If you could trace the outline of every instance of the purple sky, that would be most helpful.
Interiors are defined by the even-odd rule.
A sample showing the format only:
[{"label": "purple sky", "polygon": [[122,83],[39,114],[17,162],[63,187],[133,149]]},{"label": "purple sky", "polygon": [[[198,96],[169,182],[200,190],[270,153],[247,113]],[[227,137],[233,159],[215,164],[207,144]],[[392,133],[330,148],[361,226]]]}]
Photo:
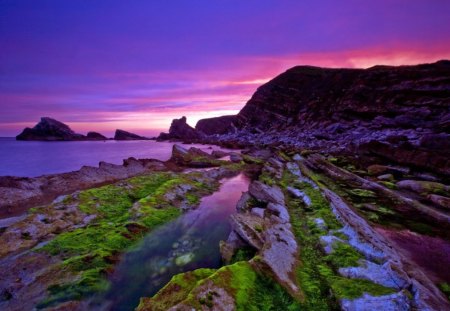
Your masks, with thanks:
[{"label": "purple sky", "polygon": [[66,123],[80,133],[94,129],[110,136],[116,127],[148,135],[167,129],[172,119],[185,115],[193,126],[199,118],[237,113],[259,85],[292,66],[302,64],[337,67],[367,67],[377,64],[412,64],[450,58],[450,0],[311,1],[287,0],[166,1],[66,0],[1,0],[0,8],[0,136],[15,136],[24,126],[33,126],[41,116],[50,116]]}]

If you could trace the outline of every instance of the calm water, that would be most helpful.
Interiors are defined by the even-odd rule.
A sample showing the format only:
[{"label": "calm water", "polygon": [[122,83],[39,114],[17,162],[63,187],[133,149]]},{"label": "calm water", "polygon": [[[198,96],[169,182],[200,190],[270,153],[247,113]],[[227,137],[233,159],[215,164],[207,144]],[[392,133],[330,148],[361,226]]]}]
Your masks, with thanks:
[{"label": "calm water", "polygon": [[[170,157],[173,143],[166,142],[146,141],[103,141],[59,142],[17,141],[13,138],[0,138],[0,176],[10,175],[15,176],[34,177],[46,174],[61,173],[77,170],[84,166],[98,166],[99,161],[103,161],[115,164],[122,164],[122,160],[130,157],[141,158],[153,158],[161,160],[168,160]],[[200,145],[184,145],[188,147],[194,146],[206,150],[210,146]],[[220,148],[213,146],[214,150]]]},{"label": "calm water", "polygon": [[188,212],[175,221],[165,225],[149,234],[138,247],[137,249],[126,254],[113,275],[111,288],[105,297],[96,297],[103,302],[101,306],[91,306],[95,309],[120,311],[133,310],[138,304],[141,297],[151,297],[168,282],[174,275],[199,268],[220,268],[221,261],[219,246],[220,240],[226,240],[231,229],[229,223],[229,216],[236,211],[236,204],[242,193],[248,189],[249,181],[242,173],[235,177],[223,179],[219,190],[210,196],[203,198],[198,209]]}]

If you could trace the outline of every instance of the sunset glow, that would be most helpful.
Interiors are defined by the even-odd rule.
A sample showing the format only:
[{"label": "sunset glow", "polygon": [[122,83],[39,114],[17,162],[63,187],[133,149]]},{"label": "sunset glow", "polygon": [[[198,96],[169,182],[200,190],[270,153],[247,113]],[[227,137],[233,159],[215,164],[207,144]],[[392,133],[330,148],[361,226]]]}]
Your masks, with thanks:
[{"label": "sunset glow", "polygon": [[116,127],[146,135],[154,135],[168,128],[172,119],[185,115],[192,126],[201,118],[232,114],[236,114],[259,86],[289,68],[298,65],[311,65],[327,67],[370,67],[378,64],[397,65],[431,62],[450,57],[449,22],[450,2],[441,0],[433,1],[380,1],[369,3],[358,1],[282,1],[231,1],[212,3],[208,1],[173,1],[156,4],[146,1],[122,2],[118,1],[75,2],[54,1],[6,1],[0,2],[0,108],[0,136],[14,136],[25,126],[33,126],[41,116],[49,116],[65,122],[78,132],[99,131],[111,137]]}]

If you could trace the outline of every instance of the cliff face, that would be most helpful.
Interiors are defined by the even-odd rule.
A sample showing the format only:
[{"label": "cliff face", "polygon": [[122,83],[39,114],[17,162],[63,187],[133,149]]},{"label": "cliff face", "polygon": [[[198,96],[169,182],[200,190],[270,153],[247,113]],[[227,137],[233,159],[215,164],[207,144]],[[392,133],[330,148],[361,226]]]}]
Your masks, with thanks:
[{"label": "cliff face", "polygon": [[327,69],[305,66],[294,67],[259,88],[238,115],[236,125],[240,128],[257,128],[264,131],[275,128],[280,129],[292,126],[303,128],[318,126],[327,126],[334,123],[349,123],[353,122],[374,123],[388,127],[415,128],[419,127],[437,130],[450,130],[450,61],[441,61],[436,63],[414,66],[391,67],[387,66],[378,66],[367,69]]},{"label": "cliff face", "polygon": [[196,130],[202,133],[207,135],[222,134],[228,133],[232,129],[232,125],[238,118],[234,115],[230,115],[228,116],[224,116],[199,120],[195,127]]},{"label": "cliff face", "polygon": [[374,156],[399,164],[408,164],[450,176],[450,61],[440,61],[433,64],[400,67],[378,66],[367,69],[328,69],[302,66],[292,68],[259,88],[238,115],[233,124],[237,132],[218,136],[210,136],[209,141],[232,147],[244,147],[250,144],[266,146],[287,146],[325,152],[358,154],[361,159]]}]

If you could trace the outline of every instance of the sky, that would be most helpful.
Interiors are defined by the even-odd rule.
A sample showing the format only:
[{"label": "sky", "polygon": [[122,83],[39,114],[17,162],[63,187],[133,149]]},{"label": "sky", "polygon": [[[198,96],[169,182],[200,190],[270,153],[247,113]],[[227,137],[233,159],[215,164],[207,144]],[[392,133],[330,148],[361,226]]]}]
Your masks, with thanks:
[{"label": "sky", "polygon": [[352,67],[365,68],[378,64],[396,65],[432,62],[442,59],[450,59],[450,0],[380,0],[374,1],[352,0],[215,0],[154,0],[94,0],[0,0],[0,136],[16,136],[25,126],[33,127],[41,116],[49,116],[64,122],[81,134],[93,129],[109,136],[118,128],[149,136],[168,130],[172,119],[187,116],[189,124],[194,126],[198,119],[237,113],[260,85],[295,65],[311,65],[327,67]]}]

